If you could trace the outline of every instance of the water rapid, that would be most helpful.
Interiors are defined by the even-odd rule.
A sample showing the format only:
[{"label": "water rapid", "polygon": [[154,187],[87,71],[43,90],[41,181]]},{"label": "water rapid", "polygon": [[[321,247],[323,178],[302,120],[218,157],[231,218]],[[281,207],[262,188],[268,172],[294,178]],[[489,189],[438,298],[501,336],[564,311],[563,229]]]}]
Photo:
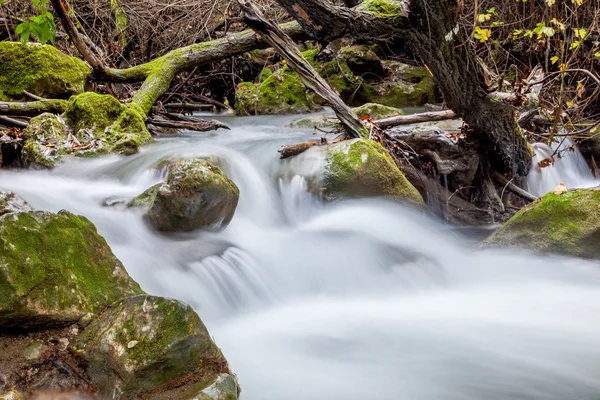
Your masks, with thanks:
[{"label": "water rapid", "polygon": [[[160,140],[140,153],[127,158],[111,156],[90,160],[71,160],[52,172],[0,171],[0,189],[17,192],[36,208],[54,211],[65,209],[91,218],[131,274],[148,293],[181,299],[195,307],[241,381],[243,400],[366,399],[473,400],[488,399],[597,399],[600,390],[600,275],[596,264],[582,260],[477,248],[477,244],[449,228],[401,206],[379,200],[357,200],[326,206],[308,191],[309,181],[292,172],[301,167],[290,161],[279,161],[276,149],[281,145],[311,138],[311,132],[284,128],[285,118],[231,118],[232,131],[192,135]],[[231,225],[221,233],[198,232],[165,236],[150,231],[137,211],[124,209],[122,203],[165,177],[153,166],[164,157],[217,156],[222,167],[241,189],[240,204]]]}]

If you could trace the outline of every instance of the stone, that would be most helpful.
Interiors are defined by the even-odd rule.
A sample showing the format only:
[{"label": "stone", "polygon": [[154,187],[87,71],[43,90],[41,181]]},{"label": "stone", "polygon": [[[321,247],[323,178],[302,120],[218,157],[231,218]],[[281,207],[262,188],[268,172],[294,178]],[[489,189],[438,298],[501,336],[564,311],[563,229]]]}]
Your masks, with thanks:
[{"label": "stone", "polygon": [[21,98],[24,90],[45,98],[67,98],[71,95],[82,93],[85,89],[87,80],[91,73],[91,68],[78,58],[66,55],[53,46],[33,43],[22,44],[18,42],[1,41],[0,46],[0,98]]},{"label": "stone", "polygon": [[33,210],[29,204],[24,200],[20,197],[12,192],[0,191],[0,217],[6,214],[15,213],[28,212]]},{"label": "stone", "polygon": [[[90,324],[79,336],[73,350],[89,362],[88,374],[91,380],[99,389],[101,395],[110,396],[120,395],[130,399],[142,397],[161,398],[152,391],[173,386],[178,381],[188,380],[193,382],[200,381],[204,383],[202,388],[194,388],[199,392],[209,389],[215,380],[223,374],[229,374],[227,362],[220,350],[214,343],[201,320],[191,307],[179,301],[146,295],[140,295],[123,300],[112,306]],[[214,397],[228,399],[228,397]]]},{"label": "stone", "polygon": [[508,246],[550,253],[562,254],[587,258],[600,258],[600,212],[598,212],[600,205],[600,187],[588,189],[579,189],[557,194],[550,192],[535,202],[524,207],[484,242],[484,246]]},{"label": "stone", "polygon": [[94,225],[86,218],[62,211],[57,214],[39,211],[4,214],[0,219],[0,330],[13,330],[24,331],[65,326],[78,322],[84,323],[114,302],[124,297],[143,293],[138,284],[130,278],[120,261],[115,257],[105,240],[98,234]]},{"label": "stone", "polygon": [[[68,134],[71,130],[62,119],[55,115],[50,113],[45,113],[31,119],[28,127],[24,130],[23,137],[25,141],[21,154],[21,158],[24,166],[29,168],[38,169],[49,169],[55,167],[61,160],[63,156],[70,153],[67,143]],[[75,145],[71,141],[70,146]]]},{"label": "stone", "polygon": [[[179,161],[171,167],[166,181],[159,186],[151,206],[145,215],[145,219],[155,228],[160,231],[189,231],[202,228],[211,229],[224,229],[233,217],[239,200],[239,188],[221,170],[208,161],[201,159],[188,159]],[[152,189],[143,196],[151,198],[154,189]],[[138,199],[139,204],[145,201]]]}]

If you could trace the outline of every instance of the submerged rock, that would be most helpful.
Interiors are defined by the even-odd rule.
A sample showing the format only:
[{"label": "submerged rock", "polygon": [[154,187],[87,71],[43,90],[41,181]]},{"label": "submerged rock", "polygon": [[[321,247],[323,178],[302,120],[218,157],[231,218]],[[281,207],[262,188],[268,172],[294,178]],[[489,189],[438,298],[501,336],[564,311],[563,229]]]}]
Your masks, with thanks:
[{"label": "submerged rock", "polygon": [[[192,382],[203,380],[204,388],[194,388],[199,392],[216,383],[221,374],[229,374],[227,362],[220,350],[213,342],[206,328],[196,313],[187,305],[178,301],[146,295],[141,295],[124,300],[114,305],[91,323],[79,337],[75,346],[76,351],[90,363],[88,373],[92,381],[99,389],[101,395],[113,395],[118,393],[128,398],[150,393],[154,390],[167,388],[179,379],[186,379]],[[235,397],[208,397],[211,398],[237,399],[237,385],[234,386]],[[228,388],[214,386],[217,394],[226,392]]]},{"label": "submerged rock", "polygon": [[4,214],[0,219],[0,329],[28,330],[68,325],[90,317],[100,312],[110,304],[124,297],[142,293],[138,284],[130,278],[120,261],[115,257],[107,243],[97,232],[93,224],[86,218],[62,211],[57,214],[39,211]]},{"label": "submerged rock", "polygon": [[193,160],[182,160],[172,166],[165,182],[156,187],[149,190],[134,200],[130,205],[145,207],[152,203],[144,217],[159,231],[188,231],[204,228],[220,229],[226,227],[233,217],[239,200],[239,188],[221,170],[208,161],[200,159]]},{"label": "submerged rock", "polygon": [[550,193],[522,209],[497,231],[484,242],[488,246],[509,246],[589,258],[600,258],[600,214],[598,210],[600,206],[600,188],[574,190],[558,194]]},{"label": "submerged rock", "polygon": [[10,213],[17,213],[28,212],[33,210],[27,202],[12,192],[0,191],[0,217]]},{"label": "submerged rock", "polygon": [[92,71],[84,62],[77,58],[66,55],[53,46],[28,43],[24,45],[19,42],[13,42],[1,41],[0,46],[0,99],[14,97],[19,98],[24,90],[42,97],[66,97],[83,92],[88,77]]},{"label": "submerged rock", "polygon": [[401,199],[411,204],[420,205],[424,202],[421,196],[399,169],[391,157],[379,143],[365,139],[354,139],[327,146],[326,163],[324,177],[323,195],[326,200],[334,200],[351,197],[372,197],[383,196]]}]

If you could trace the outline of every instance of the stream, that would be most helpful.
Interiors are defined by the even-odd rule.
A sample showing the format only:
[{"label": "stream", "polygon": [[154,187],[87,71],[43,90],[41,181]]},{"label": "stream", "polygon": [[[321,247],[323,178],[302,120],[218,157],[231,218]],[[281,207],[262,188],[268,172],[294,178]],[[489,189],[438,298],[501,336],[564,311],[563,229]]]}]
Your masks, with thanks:
[{"label": "stream", "polygon": [[[242,400],[369,399],[467,400],[520,399],[599,399],[600,388],[600,274],[596,263],[563,257],[536,255],[510,250],[479,249],[476,241],[458,231],[422,214],[382,200],[357,200],[325,205],[307,191],[307,181],[293,173],[296,168],[311,168],[309,156],[302,167],[291,162],[278,160],[278,146],[314,138],[310,131],[283,127],[292,117],[223,117],[232,130],[159,139],[136,156],[70,160],[51,172],[0,170],[0,189],[14,191],[36,208],[52,211],[64,209],[90,218],[132,275],[148,293],[180,299],[195,307],[242,384]],[[164,157],[214,156],[240,189],[240,202],[233,221],[223,233],[197,232],[165,236],[154,232],[145,225],[138,210],[126,210],[122,204],[164,178],[164,173],[153,168]],[[539,195],[557,185],[553,181],[535,188]]]}]

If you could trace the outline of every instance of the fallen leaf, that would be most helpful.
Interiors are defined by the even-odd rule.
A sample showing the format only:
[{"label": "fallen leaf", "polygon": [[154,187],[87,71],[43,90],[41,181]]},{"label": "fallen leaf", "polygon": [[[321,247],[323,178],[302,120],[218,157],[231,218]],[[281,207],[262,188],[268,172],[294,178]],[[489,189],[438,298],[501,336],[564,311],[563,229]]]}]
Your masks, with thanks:
[{"label": "fallen leaf", "polygon": [[553,193],[557,195],[561,195],[567,192],[568,192],[568,190],[566,186],[562,183],[560,183],[553,191]]}]

